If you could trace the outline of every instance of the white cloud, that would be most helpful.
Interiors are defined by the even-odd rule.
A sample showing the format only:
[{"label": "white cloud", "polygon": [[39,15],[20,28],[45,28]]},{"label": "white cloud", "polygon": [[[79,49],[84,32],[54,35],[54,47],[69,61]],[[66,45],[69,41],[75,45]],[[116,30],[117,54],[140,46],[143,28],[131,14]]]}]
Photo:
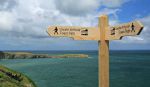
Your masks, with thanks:
[{"label": "white cloud", "polygon": [[[97,13],[94,9],[98,8],[99,3],[98,2],[100,1],[94,0],[79,0],[80,4],[78,4],[78,6],[71,6],[70,3],[72,4],[76,4],[77,1],[71,1],[71,0],[67,2],[67,0],[62,2],[64,3],[69,7],[65,7],[61,6],[61,8],[67,9],[75,14],[74,16],[67,14],[66,14],[59,9],[57,9],[57,1],[54,2],[53,0],[43,0],[45,1],[37,0],[28,0],[24,1],[20,0],[21,1],[17,2],[18,4],[14,9],[12,13],[15,14],[15,17],[17,21],[15,26],[13,27],[16,29],[13,29],[19,33],[20,33],[19,35],[25,36],[25,34],[31,36],[41,36],[46,37],[45,29],[50,25],[66,25],[83,26],[96,26],[97,24],[96,20],[97,21],[99,19],[95,18],[99,16],[98,14],[102,14],[104,13],[109,15],[111,14],[115,16],[117,11],[118,13],[119,9],[105,9],[103,10],[99,13]],[[76,10],[74,9],[82,10],[80,11],[84,10],[87,15],[85,16],[75,16],[76,14]],[[85,13],[79,12],[79,14],[83,14]],[[81,4],[81,3],[86,2],[85,4]],[[61,3],[61,1],[58,2]],[[74,10],[75,12],[75,13],[73,12]],[[46,2],[48,3],[43,3]],[[31,33],[34,32],[36,33]],[[77,7],[79,8],[76,8]],[[89,11],[90,10],[92,11]],[[19,29],[19,32],[18,31]]]},{"label": "white cloud", "polygon": [[118,18],[117,13],[121,11],[121,10],[117,8],[117,9],[103,8],[105,9],[103,9],[98,13],[100,14],[113,15],[113,18],[111,19],[117,19],[118,21]]},{"label": "white cloud", "polygon": [[150,43],[150,37],[149,39],[150,35],[150,28],[149,30],[150,26],[150,15],[147,16],[143,18],[138,20],[141,20],[142,24],[143,22],[144,28],[142,33],[141,34],[142,39],[143,38],[145,42]]},{"label": "white cloud", "polygon": [[123,6],[121,5],[123,4],[129,1],[130,0],[101,0],[102,5],[103,5],[109,8],[115,8]]},{"label": "white cloud", "polygon": [[[102,13],[109,14],[113,14],[115,17],[116,15],[115,13],[119,10],[117,9],[105,9],[98,13],[95,10],[96,8],[97,10],[100,5],[100,1],[98,0],[64,0],[41,0],[18,0],[18,1],[16,0],[17,1],[12,3],[17,3],[16,6],[13,7],[12,11],[6,11],[8,10],[2,11],[0,11],[0,15],[2,19],[0,21],[1,25],[1,29],[8,29],[8,30],[12,29],[15,31],[25,33],[24,31],[28,31],[27,30],[40,32],[42,32],[38,34],[43,34],[42,30],[44,29],[49,25],[57,24],[58,25],[78,25],[89,26],[96,25],[95,21],[98,19],[94,18],[100,16],[96,14],[104,14]],[[86,16],[75,16],[77,15],[83,15],[86,14]],[[7,3],[9,2],[11,4],[9,0],[7,1],[3,3]],[[68,14],[65,14],[67,10]],[[71,14],[74,15],[74,16],[69,15]]]},{"label": "white cloud", "polygon": [[4,30],[9,31],[7,30],[12,30],[13,25],[14,27],[15,19],[13,18],[13,14],[9,13],[11,12],[0,11],[0,30]]},{"label": "white cloud", "polygon": [[[76,16],[83,16],[96,11],[97,10],[102,6],[105,6],[107,8],[116,8],[120,7],[125,3],[131,0],[55,0],[56,7],[60,12],[71,15]],[[105,10],[107,10],[106,8]]]},{"label": "white cloud", "polygon": [[1,11],[5,10],[10,11],[11,10],[17,5],[16,0],[0,0],[0,11],[3,10]]},{"label": "white cloud", "polygon": [[97,8],[98,10],[99,4],[100,6],[100,1],[98,0],[55,0],[56,8],[61,12],[66,14],[75,15],[81,16],[95,11]]},{"label": "white cloud", "polygon": [[[7,0],[3,3],[9,3],[9,4],[5,6],[4,4],[0,4],[0,38],[1,36],[0,41],[5,41],[5,43],[9,44],[13,44],[16,46],[23,47],[20,45],[26,46],[30,45],[31,47],[37,43],[40,44],[37,46],[45,45],[45,43],[47,47],[47,43],[51,43],[54,45],[61,45],[59,44],[53,43],[56,41],[60,43],[63,41],[61,40],[57,41],[55,38],[55,40],[51,38],[49,40],[48,34],[45,32],[47,27],[50,25],[64,25],[83,26],[97,26],[98,20],[99,15],[104,14],[112,15],[113,17],[109,23],[113,25],[120,22],[117,20],[117,12],[120,11],[118,8],[112,8],[114,9],[110,8],[113,7],[118,7],[120,3],[121,6],[124,2],[119,1],[116,5],[111,6],[107,6],[104,2],[104,0],[102,4],[101,0],[13,0],[13,3],[16,3],[12,4],[11,0]],[[104,5],[109,8],[105,8],[99,12],[98,11],[99,7]],[[70,45],[66,42],[70,43],[76,43],[71,40],[66,39],[65,44]],[[11,8],[9,5],[12,5]],[[1,39],[4,38],[6,39]]]}]

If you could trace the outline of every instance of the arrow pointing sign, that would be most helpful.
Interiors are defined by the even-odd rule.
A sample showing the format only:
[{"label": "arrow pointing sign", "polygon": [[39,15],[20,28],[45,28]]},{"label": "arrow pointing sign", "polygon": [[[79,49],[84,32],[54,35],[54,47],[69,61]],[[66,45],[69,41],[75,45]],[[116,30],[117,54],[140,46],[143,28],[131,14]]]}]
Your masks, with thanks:
[{"label": "arrow pointing sign", "polygon": [[110,27],[108,31],[107,32],[106,40],[115,40],[122,39],[123,36],[132,36],[139,35],[143,28],[143,25],[138,21],[133,21],[135,22],[131,22],[123,24],[116,26],[114,26]]},{"label": "arrow pointing sign", "polygon": [[[87,27],[71,26],[52,26],[48,27],[47,33],[51,36],[54,37],[69,37],[74,39],[75,40],[100,40],[100,29],[97,28],[99,27]],[[121,37],[128,36],[132,36],[139,35],[143,28],[143,25],[138,21],[133,21],[135,22],[124,23],[126,24],[121,24],[117,26],[113,26],[109,27],[107,31],[106,30],[106,34],[105,39],[108,40],[119,40],[123,38]]]},{"label": "arrow pointing sign", "polygon": [[139,35],[143,28],[143,25],[138,21],[131,22],[123,24],[121,24],[117,26],[108,26],[109,24],[108,17],[106,15],[102,15],[99,19],[99,27],[87,27],[69,26],[50,26],[47,31],[48,34],[53,37],[70,37],[76,40],[98,40],[99,48],[99,57],[98,61],[99,65],[97,66],[99,66],[98,71],[99,69],[99,86],[97,87],[109,87],[109,40],[119,40],[124,36],[132,36]]},{"label": "arrow pointing sign", "polygon": [[55,37],[69,37],[74,39],[75,40],[100,40],[99,33],[99,29],[98,29],[94,27],[86,27],[72,26],[51,26],[49,27],[48,28],[47,32],[50,36]]}]

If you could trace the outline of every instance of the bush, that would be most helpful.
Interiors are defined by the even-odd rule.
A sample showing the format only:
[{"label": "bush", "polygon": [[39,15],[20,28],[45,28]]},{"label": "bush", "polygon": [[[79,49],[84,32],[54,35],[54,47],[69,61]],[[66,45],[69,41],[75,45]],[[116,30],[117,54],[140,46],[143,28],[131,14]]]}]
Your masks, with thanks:
[{"label": "bush", "polygon": [[2,76],[4,75],[0,73],[0,78],[4,77]]}]

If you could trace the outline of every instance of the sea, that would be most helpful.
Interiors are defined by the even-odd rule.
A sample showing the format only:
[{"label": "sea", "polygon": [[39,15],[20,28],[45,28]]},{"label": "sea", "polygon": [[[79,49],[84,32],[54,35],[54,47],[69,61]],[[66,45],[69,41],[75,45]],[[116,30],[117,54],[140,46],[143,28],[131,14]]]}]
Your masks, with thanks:
[{"label": "sea", "polygon": [[[98,51],[83,51],[77,50],[79,51],[30,51],[36,54],[41,54],[45,53],[50,55],[69,54],[88,54],[90,58],[56,58],[50,59],[52,58],[36,59],[2,59],[0,60],[0,64],[7,67],[25,74],[33,80],[37,86],[38,87],[98,87]],[[137,50],[133,50],[131,51],[128,50],[124,51],[110,51],[110,87],[150,87],[150,51]]]}]

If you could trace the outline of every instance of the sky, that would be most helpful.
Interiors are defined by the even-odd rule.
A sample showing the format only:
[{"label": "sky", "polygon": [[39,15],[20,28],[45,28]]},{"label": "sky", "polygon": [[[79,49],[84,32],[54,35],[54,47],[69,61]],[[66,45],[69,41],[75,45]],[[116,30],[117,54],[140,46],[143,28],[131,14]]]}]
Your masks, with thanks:
[{"label": "sky", "polygon": [[0,50],[98,50],[98,42],[96,41],[77,41],[70,38],[58,37],[60,38],[51,37],[50,38],[46,32],[47,27],[52,25],[75,26],[91,26],[95,27],[98,26],[98,17],[103,14],[105,14],[109,16],[109,22],[110,26],[111,26],[132,21],[137,20],[141,21],[144,26],[143,30],[139,36],[130,37],[132,36],[125,37],[121,40],[118,40],[110,41],[110,50],[150,50],[150,4],[149,6],[150,1],[148,0],[0,0]]}]

